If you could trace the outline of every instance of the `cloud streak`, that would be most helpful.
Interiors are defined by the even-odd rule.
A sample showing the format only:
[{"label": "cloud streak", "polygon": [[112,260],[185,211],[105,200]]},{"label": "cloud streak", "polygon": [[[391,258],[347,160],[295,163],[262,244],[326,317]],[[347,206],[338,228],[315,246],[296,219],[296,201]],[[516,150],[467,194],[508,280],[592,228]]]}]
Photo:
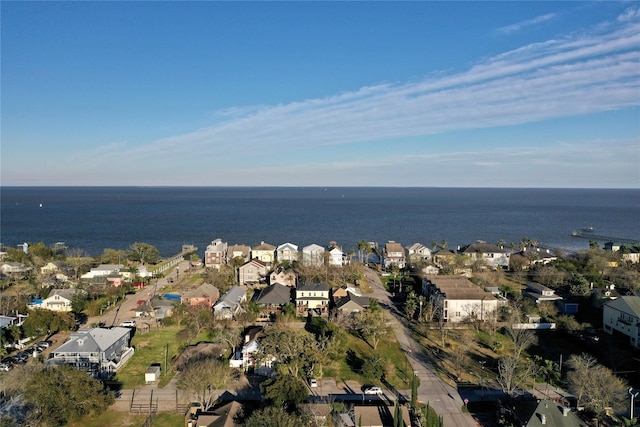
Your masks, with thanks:
[{"label": "cloud streak", "polygon": [[517,23],[505,26],[497,29],[497,32],[501,34],[509,34],[523,30],[525,28],[537,25],[548,21],[554,19],[557,15],[555,13],[551,13],[543,15]]}]

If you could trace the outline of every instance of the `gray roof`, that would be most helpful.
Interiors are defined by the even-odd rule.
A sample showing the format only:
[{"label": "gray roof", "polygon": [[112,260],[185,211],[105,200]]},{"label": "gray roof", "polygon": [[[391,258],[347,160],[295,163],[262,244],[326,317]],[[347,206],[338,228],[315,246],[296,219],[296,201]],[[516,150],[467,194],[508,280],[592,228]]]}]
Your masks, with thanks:
[{"label": "gray roof", "polygon": [[237,285],[233,287],[220,299],[226,301],[224,302],[229,302],[234,304],[238,304],[241,299],[246,295],[246,291],[242,288]]},{"label": "gray roof", "polygon": [[204,283],[197,288],[187,292],[183,296],[183,298],[199,298],[203,297],[208,298],[218,298],[219,294],[219,291],[213,284]]},{"label": "gray roof", "polygon": [[329,286],[326,282],[322,281],[320,282],[305,282],[301,284],[299,284],[296,290],[299,291],[313,291],[328,292],[329,290]]},{"label": "gray roof", "polygon": [[604,304],[607,306],[629,314],[632,314],[637,317],[640,317],[640,296],[622,296]]},{"label": "gray roof", "polygon": [[60,346],[54,353],[94,353],[104,351],[123,337],[131,334],[131,329],[123,327],[114,327],[112,328],[94,328],[90,330],[72,334],[69,341]]},{"label": "gray roof", "polygon": [[349,291],[347,291],[347,296],[339,299],[336,304],[336,308],[340,309],[340,308],[349,303],[354,303],[363,308],[368,308],[370,305],[370,301],[369,297],[361,296],[356,295]]},{"label": "gray roof", "polygon": [[[521,403],[515,407],[517,415],[526,427],[541,427],[545,426],[562,427],[581,427],[586,424],[572,412],[568,408],[564,409],[567,415],[563,415],[563,408],[561,404],[551,400],[540,400],[539,402],[533,401]],[[544,425],[542,422],[543,416],[545,420]]]},{"label": "gray roof", "polygon": [[263,289],[258,293],[254,294],[254,301],[259,304],[272,305],[283,305],[291,301],[291,288],[281,284],[277,283],[275,284]]}]

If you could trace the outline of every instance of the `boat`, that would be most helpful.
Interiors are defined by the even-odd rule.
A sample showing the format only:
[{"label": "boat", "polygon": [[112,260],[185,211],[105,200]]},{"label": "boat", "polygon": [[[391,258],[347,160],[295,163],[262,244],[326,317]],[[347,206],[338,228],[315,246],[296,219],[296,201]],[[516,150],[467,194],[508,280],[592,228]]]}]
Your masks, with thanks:
[{"label": "boat", "polygon": [[582,226],[582,231],[585,232],[589,233],[594,231],[594,227],[592,226],[584,226],[583,228]]}]

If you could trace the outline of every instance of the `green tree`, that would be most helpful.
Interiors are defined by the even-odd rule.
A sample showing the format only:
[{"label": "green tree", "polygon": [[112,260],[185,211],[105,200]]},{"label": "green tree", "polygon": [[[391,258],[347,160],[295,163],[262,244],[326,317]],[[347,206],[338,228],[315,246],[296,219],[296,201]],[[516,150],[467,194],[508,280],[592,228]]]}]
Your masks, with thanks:
[{"label": "green tree", "polygon": [[91,413],[102,413],[114,400],[113,394],[107,391],[100,382],[90,377],[87,373],[68,366],[49,368],[34,375],[28,383],[24,395],[25,401],[32,406],[33,410],[31,415],[35,424],[42,426],[59,426],[64,425],[69,421],[74,420]]},{"label": "green tree", "polygon": [[151,245],[147,243],[139,242],[135,242],[130,246],[128,254],[129,258],[133,261],[139,262],[142,264],[149,263],[153,264],[158,262],[160,259],[160,253],[158,249]]},{"label": "green tree", "polygon": [[376,350],[380,340],[390,332],[390,328],[387,324],[383,311],[366,311],[357,314],[354,319],[354,329],[371,345],[374,350]]},{"label": "green tree", "polygon": [[286,375],[280,374],[261,383],[260,388],[263,398],[275,407],[284,409],[286,411],[292,413],[296,411],[302,403],[308,397],[309,392],[305,384],[299,379],[291,375]]},{"label": "green tree", "polygon": [[378,355],[374,354],[365,358],[363,362],[362,369],[362,375],[370,379],[380,379],[384,372],[384,360]]},{"label": "green tree", "polygon": [[270,406],[263,409],[258,410],[252,413],[243,424],[244,427],[300,427],[302,424],[300,419],[296,415],[287,413],[285,410],[279,407]]},{"label": "green tree", "polygon": [[276,358],[282,366],[286,367],[291,375],[297,377],[301,369],[305,371],[309,364],[313,362],[313,358],[317,351],[317,344],[314,336],[306,331],[302,330],[284,329],[274,328],[267,331],[265,337],[262,339],[258,359],[267,359]]}]

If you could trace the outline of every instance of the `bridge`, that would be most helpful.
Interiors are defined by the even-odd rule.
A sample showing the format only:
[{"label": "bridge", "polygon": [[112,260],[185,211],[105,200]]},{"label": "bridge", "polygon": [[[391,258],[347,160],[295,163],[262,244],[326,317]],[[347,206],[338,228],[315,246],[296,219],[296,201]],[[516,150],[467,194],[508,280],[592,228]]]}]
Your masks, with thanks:
[{"label": "bridge", "polygon": [[583,238],[595,241],[611,242],[630,245],[640,244],[640,239],[632,239],[615,237],[602,235],[594,234],[590,232],[585,232],[573,231],[571,235],[575,237]]}]

